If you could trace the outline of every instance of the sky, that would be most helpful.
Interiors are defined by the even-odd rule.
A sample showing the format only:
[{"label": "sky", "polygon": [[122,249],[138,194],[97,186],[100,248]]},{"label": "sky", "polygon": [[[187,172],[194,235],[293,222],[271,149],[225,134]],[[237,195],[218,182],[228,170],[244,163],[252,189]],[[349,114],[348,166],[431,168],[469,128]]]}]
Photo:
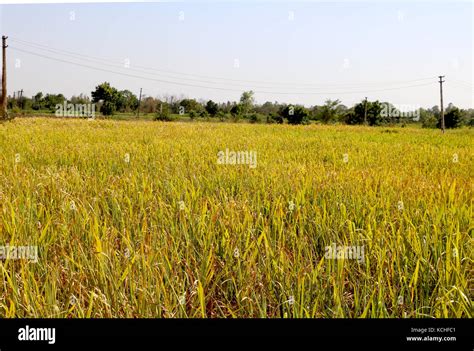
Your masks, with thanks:
[{"label": "sky", "polygon": [[9,93],[23,89],[25,96],[32,96],[40,91],[44,93],[62,93],[68,97],[82,93],[89,95],[99,83],[107,81],[120,90],[127,89],[138,95],[141,87],[144,95],[157,97],[171,95],[224,102],[238,100],[243,90],[254,90],[257,103],[272,101],[309,105],[322,104],[328,99],[339,99],[349,107],[363,99],[389,101],[398,105],[429,107],[439,104],[439,75],[444,75],[444,101],[463,108],[474,108],[473,73],[473,2],[466,1],[332,2],[300,2],[268,1],[262,2],[234,1],[193,2],[192,1],[155,3],[9,4],[0,5],[0,32],[8,37],[7,60]]}]

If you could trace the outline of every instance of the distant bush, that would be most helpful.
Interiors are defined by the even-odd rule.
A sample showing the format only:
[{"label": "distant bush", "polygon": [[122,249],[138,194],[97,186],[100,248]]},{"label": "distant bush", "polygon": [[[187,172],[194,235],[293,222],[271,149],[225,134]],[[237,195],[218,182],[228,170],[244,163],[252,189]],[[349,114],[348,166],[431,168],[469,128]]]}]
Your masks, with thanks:
[{"label": "distant bush", "polygon": [[[445,123],[445,128],[450,129],[457,128],[461,127],[463,120],[463,111],[455,107],[448,112],[444,115]],[[442,121],[438,120],[437,127],[440,128],[441,126],[441,122]]]},{"label": "distant bush", "polygon": [[231,108],[230,112],[231,114],[234,118],[241,115],[243,111],[242,105],[238,104],[236,104]]},{"label": "distant bush", "polygon": [[346,112],[342,119],[346,124],[353,125],[362,124],[366,123],[367,125],[374,126],[386,124],[387,120],[382,115],[383,104],[378,101],[364,101],[357,104],[351,109]]},{"label": "distant bush", "polygon": [[422,119],[422,128],[436,128],[437,122],[437,118],[433,115],[429,115]]},{"label": "distant bush", "polygon": [[220,121],[223,122],[227,119],[228,119],[228,115],[224,112],[222,111],[218,111],[216,115],[217,119],[218,117]]},{"label": "distant bush", "polygon": [[101,105],[100,112],[105,116],[110,116],[114,114],[116,109],[115,104],[111,102],[107,101],[106,101]]},{"label": "distant bush", "polygon": [[266,122],[270,124],[275,123],[279,124],[283,124],[284,123],[284,119],[280,115],[272,113],[270,113],[266,118]]},{"label": "distant bush", "polygon": [[22,111],[20,107],[16,106],[14,106],[11,110],[12,113],[15,114],[20,114]]},{"label": "distant bush", "polygon": [[239,122],[240,118],[241,120],[241,115],[239,114],[232,114],[231,112],[231,121],[235,123]]},{"label": "distant bush", "polygon": [[263,116],[260,114],[256,113],[253,113],[249,114],[248,118],[251,124],[252,123],[261,123],[263,119]]},{"label": "distant bush", "polygon": [[170,114],[166,114],[158,112],[157,112],[154,118],[155,121],[175,121],[176,119],[176,117]]},{"label": "distant bush", "polygon": [[297,125],[298,124],[306,124],[309,122],[308,117],[309,115],[306,109],[302,106],[298,106],[288,105],[283,108],[281,112],[282,116],[287,119],[289,124]]},{"label": "distant bush", "polygon": [[171,114],[170,111],[169,105],[165,103],[162,103],[155,115],[154,120],[157,121],[172,121],[176,120],[176,117]]},{"label": "distant bush", "polygon": [[423,128],[436,128],[437,120],[437,118],[433,112],[421,108],[420,113],[420,119],[422,127]]},{"label": "distant bush", "polygon": [[193,120],[197,117],[198,117],[198,113],[194,110],[191,110],[189,113],[189,117]]}]

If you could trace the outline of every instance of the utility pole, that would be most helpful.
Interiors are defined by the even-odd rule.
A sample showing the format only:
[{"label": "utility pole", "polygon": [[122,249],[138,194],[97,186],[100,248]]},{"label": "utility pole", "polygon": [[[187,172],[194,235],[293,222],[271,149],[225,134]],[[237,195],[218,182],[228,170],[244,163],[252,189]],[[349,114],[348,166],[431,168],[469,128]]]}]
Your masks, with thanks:
[{"label": "utility pole", "polygon": [[440,111],[441,125],[442,133],[445,133],[445,122],[444,115],[443,100],[443,96],[442,83],[444,82],[443,78],[445,77],[443,76],[439,76],[440,90]]},{"label": "utility pole", "polygon": [[2,36],[2,93],[1,110],[0,114],[2,119],[6,120],[7,118],[8,120],[7,107],[7,80],[6,59],[6,48],[8,47],[6,44],[7,36]]},{"label": "utility pole", "polygon": [[22,100],[23,94],[23,90],[22,88],[19,92],[19,98],[20,104],[20,108],[23,109],[23,98]]},{"label": "utility pole", "polygon": [[142,93],[142,88],[140,88],[140,91],[138,104],[137,115],[137,119],[139,118],[140,110],[141,101]]},{"label": "utility pole", "polygon": [[364,125],[367,125],[367,97],[365,97],[364,112]]}]

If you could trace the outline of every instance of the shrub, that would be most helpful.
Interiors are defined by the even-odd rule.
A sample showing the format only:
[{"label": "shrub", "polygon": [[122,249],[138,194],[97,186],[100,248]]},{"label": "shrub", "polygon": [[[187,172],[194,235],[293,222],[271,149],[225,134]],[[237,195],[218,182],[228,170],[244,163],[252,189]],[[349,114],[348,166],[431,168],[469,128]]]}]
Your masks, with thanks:
[{"label": "shrub", "polygon": [[164,103],[162,103],[155,115],[154,121],[172,121],[176,120],[176,116],[175,118],[170,112],[170,109],[168,104]]},{"label": "shrub", "polygon": [[205,109],[208,113],[210,116],[214,117],[218,112],[219,111],[218,104],[214,102],[211,100],[209,100],[206,105],[205,108]]},{"label": "shrub", "polygon": [[238,104],[237,104],[233,106],[232,107],[230,111],[231,114],[234,118],[241,115],[243,110],[242,105]]},{"label": "shrub", "polygon": [[115,104],[111,102],[107,101],[105,101],[100,108],[100,112],[105,116],[110,116],[114,114],[116,109]]},{"label": "shrub", "polygon": [[297,125],[298,124],[307,124],[308,122],[308,113],[306,109],[302,106],[297,106],[289,105],[285,107],[284,107],[281,114],[287,119],[289,124]]},{"label": "shrub", "polygon": [[221,122],[223,122],[227,119],[227,115],[222,111],[218,111],[216,115],[216,117],[218,117]]},{"label": "shrub", "polygon": [[[463,118],[463,115],[461,110],[455,107],[450,110],[450,111],[446,113],[444,117],[445,121],[445,128],[449,129],[462,127],[461,126]],[[442,127],[441,126],[441,121],[439,118],[437,125],[438,128]]]},{"label": "shrub", "polygon": [[284,122],[284,121],[283,117],[277,114],[270,113],[269,117],[268,115],[267,118],[267,123],[272,123],[283,124]]},{"label": "shrub", "polygon": [[261,115],[257,113],[252,113],[248,116],[250,123],[261,123],[262,119],[262,115]]}]

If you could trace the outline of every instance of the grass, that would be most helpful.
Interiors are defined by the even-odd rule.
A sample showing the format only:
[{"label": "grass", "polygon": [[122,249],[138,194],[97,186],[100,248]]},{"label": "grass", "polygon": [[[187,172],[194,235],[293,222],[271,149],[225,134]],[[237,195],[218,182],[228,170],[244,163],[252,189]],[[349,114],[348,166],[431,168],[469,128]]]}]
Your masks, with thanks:
[{"label": "grass", "polygon": [[[3,260],[0,264],[0,317],[398,317],[472,317],[472,270],[473,131],[468,129],[449,131],[443,136],[439,131],[414,128],[372,128],[368,127],[259,125],[216,123],[175,123],[27,118],[0,125],[0,245],[38,245],[39,255],[37,263],[26,260]],[[258,166],[216,164],[218,150],[256,150]],[[363,260],[325,259],[325,247],[335,245],[365,247]]]}]

